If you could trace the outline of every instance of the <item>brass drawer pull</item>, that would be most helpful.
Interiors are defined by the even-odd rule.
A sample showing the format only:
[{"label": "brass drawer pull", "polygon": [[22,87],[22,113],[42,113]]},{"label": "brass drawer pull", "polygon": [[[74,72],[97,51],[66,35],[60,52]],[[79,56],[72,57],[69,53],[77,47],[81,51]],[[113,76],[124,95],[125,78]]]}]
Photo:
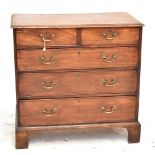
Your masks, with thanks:
[{"label": "brass drawer pull", "polygon": [[111,63],[115,61],[117,57],[117,55],[115,54],[112,55],[111,58],[108,58],[108,55],[107,57],[104,53],[101,58],[106,62],[109,63]]},{"label": "brass drawer pull", "polygon": [[42,82],[42,84],[40,85],[42,85],[44,89],[51,89],[55,86],[56,82],[57,81],[53,81],[49,82],[48,83],[46,82]]},{"label": "brass drawer pull", "polygon": [[50,42],[54,37],[55,39],[55,34],[54,33],[50,34],[48,34],[47,32],[44,34],[40,34],[40,36],[44,43],[43,51],[46,51],[46,42]]},{"label": "brass drawer pull", "polygon": [[56,58],[54,56],[48,57],[50,58],[42,56],[41,55],[40,60],[42,64],[48,64],[46,65],[53,64],[53,62],[54,62]]},{"label": "brass drawer pull", "polygon": [[42,114],[48,117],[48,116],[52,116],[55,112],[56,114],[57,109],[55,108],[48,110],[47,109],[43,109],[42,112]]},{"label": "brass drawer pull", "polygon": [[119,35],[118,34],[117,32],[113,32],[109,31],[110,32],[106,32],[102,33],[102,34],[106,40],[112,40]]},{"label": "brass drawer pull", "polygon": [[107,106],[102,106],[101,109],[104,113],[108,114],[113,113],[116,108],[116,106],[106,107]]},{"label": "brass drawer pull", "polygon": [[116,85],[118,85],[118,83],[117,79],[113,79],[111,80],[111,84],[108,83],[108,80],[104,79],[102,79],[101,82],[104,86],[110,87]]}]

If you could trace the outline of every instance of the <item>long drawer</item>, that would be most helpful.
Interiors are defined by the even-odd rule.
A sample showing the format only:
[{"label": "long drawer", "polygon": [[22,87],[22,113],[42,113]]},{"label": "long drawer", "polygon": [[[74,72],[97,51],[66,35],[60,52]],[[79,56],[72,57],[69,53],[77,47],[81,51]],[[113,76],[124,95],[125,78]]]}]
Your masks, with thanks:
[{"label": "long drawer", "polygon": [[79,69],[100,68],[122,68],[133,67],[133,68],[137,66],[138,54],[138,48],[132,47],[116,47],[112,48],[75,48],[53,49],[49,49],[45,52],[42,52],[42,49],[34,50],[19,50],[17,53],[17,69],[20,71],[27,71],[46,70],[75,69]]},{"label": "long drawer", "polygon": [[95,70],[89,71],[84,70],[86,71],[73,72],[69,72],[37,73],[22,73],[18,74],[18,88],[19,96],[22,97],[54,97],[52,96],[58,97],[69,96],[90,95],[95,95],[97,94],[104,95],[107,93],[115,94],[124,93],[134,93],[136,92],[137,80],[137,71],[135,70],[116,71],[108,70]]},{"label": "long drawer", "polygon": [[20,100],[19,103],[19,107],[20,121],[19,119],[20,126],[34,126],[45,125],[66,124],[91,123],[104,122],[116,122],[133,121],[135,120],[136,102],[136,97],[130,96],[126,97],[123,96],[119,97],[113,97],[91,98],[83,98],[53,99],[31,100]]}]

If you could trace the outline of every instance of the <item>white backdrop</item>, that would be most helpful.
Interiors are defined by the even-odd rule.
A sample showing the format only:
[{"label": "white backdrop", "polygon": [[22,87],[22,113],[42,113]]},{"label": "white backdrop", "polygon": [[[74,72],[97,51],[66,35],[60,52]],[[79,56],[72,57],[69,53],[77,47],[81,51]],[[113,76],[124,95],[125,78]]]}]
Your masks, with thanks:
[{"label": "white backdrop", "polygon": [[[54,154],[61,153],[72,154],[70,153],[78,154],[83,152],[91,154],[100,153],[127,153],[139,153],[146,152],[150,155],[155,153],[155,127],[154,123],[155,113],[155,90],[154,92],[155,84],[154,80],[155,76],[155,41],[155,22],[154,18],[155,14],[155,10],[153,0],[90,0],[24,0],[0,0],[0,149],[0,155],[2,151],[8,154],[32,154],[36,153],[45,154],[49,153]],[[90,13],[113,12],[120,12],[122,11],[128,12],[146,25],[143,30],[142,62],[141,77],[140,98],[139,121],[142,123],[141,144],[127,144],[126,139],[122,139],[114,138],[114,140],[107,140],[111,137],[115,137],[112,132],[104,141],[104,136],[100,138],[101,135],[92,139],[87,138],[87,140],[78,139],[78,135],[75,135],[75,139],[71,137],[71,141],[63,141],[61,137],[54,141],[48,142],[43,140],[44,138],[34,141],[30,145],[28,150],[14,150],[14,140],[13,136],[14,130],[15,102],[15,89],[13,45],[12,29],[10,29],[11,14],[16,13],[49,13],[47,14],[56,13]]]}]

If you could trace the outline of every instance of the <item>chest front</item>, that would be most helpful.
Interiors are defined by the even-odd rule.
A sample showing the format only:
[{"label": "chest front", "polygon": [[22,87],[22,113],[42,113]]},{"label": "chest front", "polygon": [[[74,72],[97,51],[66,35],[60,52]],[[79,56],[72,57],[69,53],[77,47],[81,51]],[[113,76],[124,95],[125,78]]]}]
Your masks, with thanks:
[{"label": "chest front", "polygon": [[[14,15],[12,24],[14,33],[15,59],[16,82],[17,104],[17,114],[16,145],[17,148],[24,148],[28,146],[28,137],[35,132],[40,132],[58,129],[62,130],[75,128],[79,129],[83,127],[88,129],[102,127],[122,127],[128,129],[128,142],[138,142],[140,135],[140,125],[138,121],[139,90],[141,47],[142,28],[142,24],[133,19],[130,15],[121,13],[113,14],[65,15]],[[111,17],[112,22],[103,20],[104,17]],[[72,20],[69,22],[64,22],[64,18]],[[120,22],[117,17],[123,16]],[[59,18],[54,23],[55,17]],[[44,24],[40,24],[42,18]],[[93,18],[97,17],[96,22]],[[123,18],[124,16],[130,19]]]}]

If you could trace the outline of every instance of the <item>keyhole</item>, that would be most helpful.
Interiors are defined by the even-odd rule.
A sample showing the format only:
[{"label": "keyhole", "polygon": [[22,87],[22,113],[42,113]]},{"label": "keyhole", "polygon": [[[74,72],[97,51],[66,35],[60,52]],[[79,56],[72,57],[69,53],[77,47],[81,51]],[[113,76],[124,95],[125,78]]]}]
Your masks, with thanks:
[{"label": "keyhole", "polygon": [[82,75],[78,74],[78,78],[79,77]]}]

